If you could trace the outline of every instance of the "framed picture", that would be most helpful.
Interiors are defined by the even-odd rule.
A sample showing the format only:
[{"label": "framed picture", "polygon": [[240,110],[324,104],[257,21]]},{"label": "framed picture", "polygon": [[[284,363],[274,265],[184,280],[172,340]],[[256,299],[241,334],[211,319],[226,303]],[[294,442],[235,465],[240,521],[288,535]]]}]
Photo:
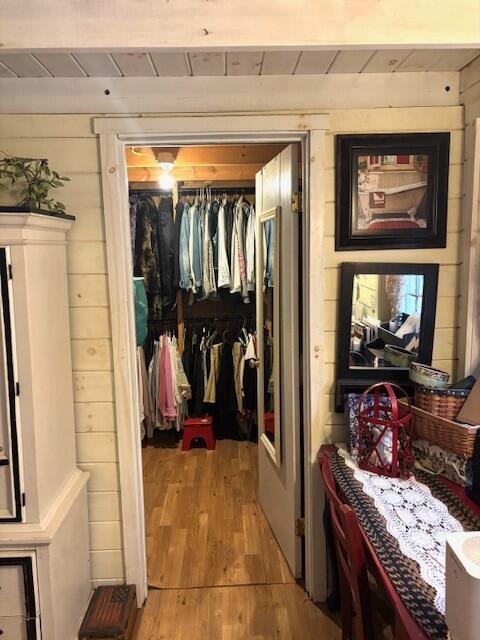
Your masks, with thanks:
[{"label": "framed picture", "polygon": [[449,150],[450,136],[448,132],[442,133],[378,134],[366,135],[338,135],[336,141],[336,250],[411,248],[437,248],[446,246]]}]

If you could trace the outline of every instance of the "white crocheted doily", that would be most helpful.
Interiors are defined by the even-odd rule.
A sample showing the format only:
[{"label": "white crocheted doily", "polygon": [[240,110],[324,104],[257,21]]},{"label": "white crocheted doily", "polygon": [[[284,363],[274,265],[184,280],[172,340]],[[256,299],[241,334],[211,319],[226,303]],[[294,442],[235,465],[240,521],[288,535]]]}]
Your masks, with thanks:
[{"label": "white crocheted doily", "polygon": [[449,514],[447,506],[432,495],[429,488],[416,480],[413,476],[406,480],[386,477],[359,469],[346,450],[339,448],[339,452],[345,460],[347,465],[354,471],[354,477],[361,483],[366,494],[372,498],[376,507],[385,520],[388,532],[397,539],[402,553],[418,563],[422,577],[436,592],[435,605],[441,613],[445,614],[445,571],[446,535],[464,530],[459,522]]}]

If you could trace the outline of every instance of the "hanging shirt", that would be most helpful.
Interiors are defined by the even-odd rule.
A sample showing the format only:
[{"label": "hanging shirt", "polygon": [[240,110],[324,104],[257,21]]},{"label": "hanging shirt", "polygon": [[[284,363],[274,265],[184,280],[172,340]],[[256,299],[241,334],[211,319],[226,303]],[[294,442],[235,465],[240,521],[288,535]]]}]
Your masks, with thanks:
[{"label": "hanging shirt", "polygon": [[203,264],[203,289],[206,297],[211,297],[215,295],[217,290],[216,286],[214,268],[213,244],[210,235],[210,222],[211,204],[210,202],[206,205],[204,222],[202,226],[203,232],[203,250],[202,254]]},{"label": "hanging shirt", "polygon": [[263,226],[264,228],[264,244],[265,252],[264,250],[265,262],[265,281],[267,287],[274,287],[275,241],[275,224],[273,220],[267,220]]},{"label": "hanging shirt", "polygon": [[233,359],[234,375],[235,387],[236,395],[237,399],[238,409],[241,413],[243,410],[243,400],[241,372],[241,363],[244,356],[244,348],[242,344],[238,341],[233,343],[232,355]]},{"label": "hanging shirt", "polygon": [[189,249],[190,273],[192,284],[191,289],[195,294],[202,285],[202,268],[201,245],[201,237],[200,214],[198,203],[195,203],[189,210]]},{"label": "hanging shirt", "polygon": [[180,226],[179,251],[179,284],[182,289],[189,290],[192,288],[192,283],[190,262],[189,245],[190,226],[189,215],[189,205],[188,203],[184,205]]},{"label": "hanging shirt", "polygon": [[230,266],[229,265],[227,249],[227,238],[225,222],[225,213],[226,199],[223,199],[219,210],[218,217],[217,239],[218,255],[218,288],[230,288],[231,284]]},{"label": "hanging shirt", "polygon": [[252,205],[250,209],[247,222],[245,243],[246,247],[245,251],[246,263],[247,287],[249,291],[255,291],[255,232],[255,227],[256,223],[255,216],[255,211]]},{"label": "hanging shirt", "polygon": [[204,403],[216,403],[216,385],[217,385],[220,367],[222,344],[215,344],[210,349],[210,371],[204,395]]},{"label": "hanging shirt", "polygon": [[250,301],[248,293],[245,244],[246,223],[245,214],[249,212],[249,206],[240,198],[236,208],[235,225],[235,229],[237,236],[237,241],[238,259],[241,284],[241,294],[244,302],[248,304]]},{"label": "hanging shirt", "polygon": [[250,333],[243,363],[243,386],[244,406],[246,410],[255,411],[257,407],[257,368],[251,365],[257,358],[255,343],[254,338]]}]

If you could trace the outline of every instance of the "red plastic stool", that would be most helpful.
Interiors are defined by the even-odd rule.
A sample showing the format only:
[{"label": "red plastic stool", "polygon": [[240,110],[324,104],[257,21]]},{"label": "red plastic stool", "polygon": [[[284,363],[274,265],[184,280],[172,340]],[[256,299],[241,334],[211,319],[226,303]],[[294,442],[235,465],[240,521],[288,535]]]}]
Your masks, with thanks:
[{"label": "red plastic stool", "polygon": [[215,439],[212,427],[212,416],[206,416],[201,418],[187,418],[184,422],[182,445],[182,451],[188,451],[190,448],[191,442],[196,438],[202,439],[204,442],[208,450],[214,450],[216,447]]}]

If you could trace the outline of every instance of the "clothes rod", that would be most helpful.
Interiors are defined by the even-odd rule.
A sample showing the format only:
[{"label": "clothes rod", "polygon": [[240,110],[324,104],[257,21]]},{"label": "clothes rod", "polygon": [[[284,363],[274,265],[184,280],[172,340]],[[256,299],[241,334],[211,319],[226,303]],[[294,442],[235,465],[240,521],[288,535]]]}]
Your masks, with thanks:
[{"label": "clothes rod", "polygon": [[[224,194],[231,195],[255,195],[255,187],[208,187],[209,190],[216,195],[220,195]],[[129,188],[129,194],[135,195],[139,193],[151,195],[158,195],[168,197],[172,197],[172,191],[167,191],[159,189],[149,188],[139,188]],[[206,189],[205,187],[194,188],[188,187],[178,187],[178,195],[190,195],[195,196]]]}]

